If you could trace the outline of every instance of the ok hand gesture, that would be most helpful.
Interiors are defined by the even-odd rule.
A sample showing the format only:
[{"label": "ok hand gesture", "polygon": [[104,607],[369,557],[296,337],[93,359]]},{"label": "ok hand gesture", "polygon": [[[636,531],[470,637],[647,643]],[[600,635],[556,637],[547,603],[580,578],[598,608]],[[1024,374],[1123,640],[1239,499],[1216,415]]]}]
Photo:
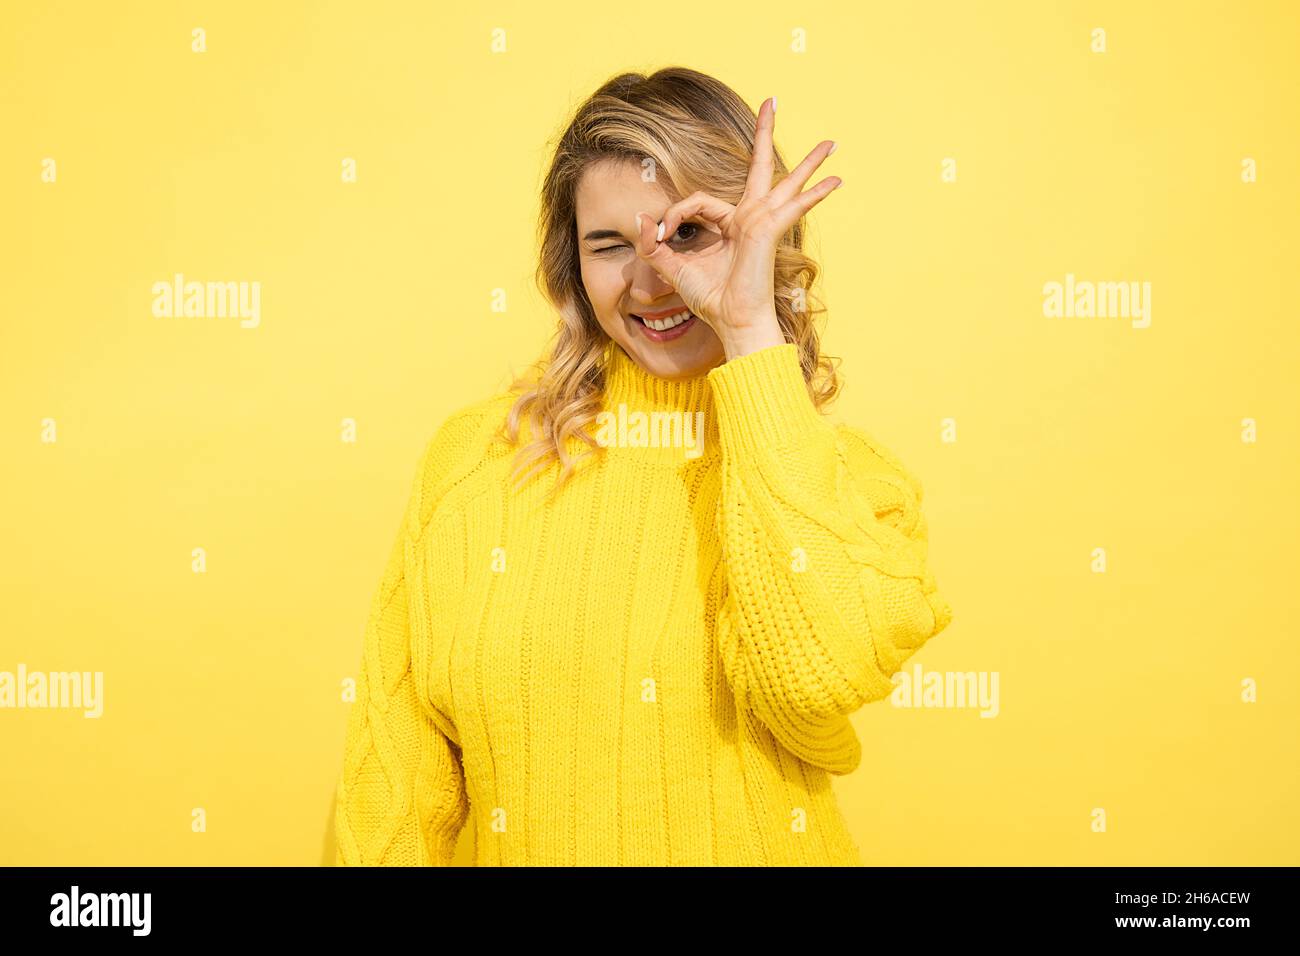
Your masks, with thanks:
[{"label": "ok hand gesture", "polygon": [[[827,177],[807,191],[800,191],[809,178],[837,145],[828,139],[819,144],[780,182],[772,186],[775,98],[768,99],[759,110],[754,150],[744,194],[736,207],[701,190],[669,207],[658,227],[647,213],[636,214],[637,255],[649,262],[662,277],[672,285],[692,312],[716,331],[723,344],[728,360],[785,341],[777,320],[773,286],[776,249],[784,234],[843,181],[838,176]],[[666,243],[687,220],[700,220],[686,224],[715,233],[716,239],[697,251],[676,252]]]}]

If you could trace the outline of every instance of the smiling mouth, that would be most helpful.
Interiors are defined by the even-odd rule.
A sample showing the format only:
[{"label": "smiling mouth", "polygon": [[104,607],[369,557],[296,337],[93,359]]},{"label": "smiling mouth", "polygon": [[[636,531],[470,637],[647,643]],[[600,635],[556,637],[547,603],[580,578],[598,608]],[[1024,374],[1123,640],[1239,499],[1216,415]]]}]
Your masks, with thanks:
[{"label": "smiling mouth", "polygon": [[674,314],[660,318],[646,318],[633,314],[631,318],[636,320],[635,324],[642,336],[657,344],[677,341],[690,334],[697,324],[697,316],[685,309]]},{"label": "smiling mouth", "polygon": [[639,321],[647,328],[662,332],[668,331],[696,317],[687,309],[683,309],[678,313],[660,318],[646,318],[632,313],[631,317]]}]

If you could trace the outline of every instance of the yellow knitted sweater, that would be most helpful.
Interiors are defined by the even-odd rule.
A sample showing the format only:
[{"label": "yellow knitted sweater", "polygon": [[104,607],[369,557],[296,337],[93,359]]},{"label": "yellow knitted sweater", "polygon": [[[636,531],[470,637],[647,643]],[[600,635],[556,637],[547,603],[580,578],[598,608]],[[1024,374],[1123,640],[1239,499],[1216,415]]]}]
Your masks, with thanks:
[{"label": "yellow knitted sweater", "polygon": [[[834,797],[830,775],[853,772],[862,754],[849,714],[892,691],[890,676],[953,616],[928,567],[921,485],[889,451],[860,429],[828,423],[809,398],[794,344],[771,347],[728,361],[696,379],[674,382],[649,375],[611,342],[606,361],[602,444],[549,502],[552,471],[516,491],[509,486],[515,451],[496,433],[513,399],[505,392],[456,411],[436,432],[422,457],[402,525],[370,612],[337,793],[336,830],[339,865],[448,865],[464,825],[474,827],[476,865],[863,865]],[[680,431],[663,431],[664,413],[687,413]],[[702,421],[702,445],[688,446]]]}]

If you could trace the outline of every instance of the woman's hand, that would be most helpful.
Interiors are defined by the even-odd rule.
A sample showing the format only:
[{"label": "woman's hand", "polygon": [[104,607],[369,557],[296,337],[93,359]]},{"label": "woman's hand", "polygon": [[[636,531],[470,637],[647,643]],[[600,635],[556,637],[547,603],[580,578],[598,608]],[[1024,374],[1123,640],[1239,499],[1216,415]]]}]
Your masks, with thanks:
[{"label": "woman's hand", "polygon": [[[783,236],[799,219],[843,182],[839,177],[828,177],[807,191],[800,191],[812,173],[836,147],[834,141],[822,141],[780,183],[772,186],[775,101],[769,98],[760,109],[756,127],[754,151],[744,193],[738,207],[700,191],[669,207],[658,227],[650,215],[638,212],[636,252],[670,283],[695,315],[712,327],[722,341],[728,360],[785,341],[778,322],[774,296],[774,267],[777,246]],[[701,233],[699,247],[676,252],[663,240],[671,240],[680,226],[689,219]]]}]

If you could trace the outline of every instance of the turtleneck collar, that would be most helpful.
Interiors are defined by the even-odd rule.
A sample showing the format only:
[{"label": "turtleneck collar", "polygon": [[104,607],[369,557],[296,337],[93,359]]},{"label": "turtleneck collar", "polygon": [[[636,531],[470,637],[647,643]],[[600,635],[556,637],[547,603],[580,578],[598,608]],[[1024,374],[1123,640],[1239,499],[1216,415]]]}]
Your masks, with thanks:
[{"label": "turtleneck collar", "polygon": [[713,392],[707,373],[681,380],[664,379],[645,371],[614,341],[610,340],[604,349],[605,389],[602,403],[604,411],[593,427],[599,439],[603,434],[609,453],[669,464],[688,464],[720,453],[719,435]]}]

